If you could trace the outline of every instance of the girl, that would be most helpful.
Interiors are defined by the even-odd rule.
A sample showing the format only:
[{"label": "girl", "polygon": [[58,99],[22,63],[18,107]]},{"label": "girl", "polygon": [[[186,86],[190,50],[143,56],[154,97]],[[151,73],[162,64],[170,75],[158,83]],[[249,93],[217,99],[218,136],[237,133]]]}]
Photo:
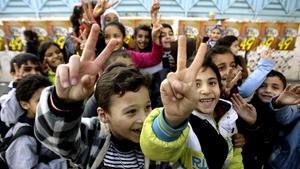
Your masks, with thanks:
[{"label": "girl", "polygon": [[206,42],[209,48],[210,48],[214,47],[217,41],[222,38],[223,35],[224,37],[224,27],[223,29],[222,25],[217,25],[219,24],[215,25],[209,30],[209,40]]},{"label": "girl", "polygon": [[[151,52],[144,53],[136,52],[131,50],[127,50],[127,51],[132,57],[133,62],[134,62],[136,67],[141,68],[149,67],[157,64],[161,61],[162,53],[162,47],[159,42],[159,38],[160,30],[161,29],[160,24],[156,23],[153,27],[152,34],[153,43],[152,44],[152,48]],[[117,50],[123,48],[125,38],[126,34],[125,33],[125,29],[124,25],[119,22],[113,21],[105,25],[105,26],[103,31],[106,45],[111,39],[115,39],[117,40],[117,44],[114,50]]]},{"label": "girl", "polygon": [[135,42],[135,51],[142,52],[150,52],[152,47],[151,30],[150,26],[146,25],[139,25],[139,26],[135,28],[133,38]]},{"label": "girl", "polygon": [[41,62],[45,68],[44,69],[44,73],[46,73],[51,83],[54,84],[56,70],[59,65],[64,63],[64,56],[63,52],[59,47],[58,45],[51,41],[44,41],[40,46],[38,51],[38,55],[40,59]]},{"label": "girl", "polygon": [[[180,58],[178,63],[177,72],[169,74],[166,80],[162,83],[161,90],[162,100],[164,104],[164,109],[154,109],[145,120],[141,136],[141,147],[146,156],[154,160],[161,160],[173,162],[178,162],[186,168],[208,168],[213,169],[230,167],[243,168],[241,157],[241,149],[234,149],[232,146],[231,136],[237,132],[235,122],[238,117],[236,113],[232,108],[230,102],[223,100],[219,100],[221,91],[221,79],[217,68],[209,62],[202,64],[205,52],[205,47],[201,45],[195,59],[189,68],[185,68],[185,60]],[[184,57],[183,51],[178,57]],[[226,112],[223,116],[221,112]],[[180,36],[179,42],[182,40]],[[160,152],[159,154],[154,152]]]}]

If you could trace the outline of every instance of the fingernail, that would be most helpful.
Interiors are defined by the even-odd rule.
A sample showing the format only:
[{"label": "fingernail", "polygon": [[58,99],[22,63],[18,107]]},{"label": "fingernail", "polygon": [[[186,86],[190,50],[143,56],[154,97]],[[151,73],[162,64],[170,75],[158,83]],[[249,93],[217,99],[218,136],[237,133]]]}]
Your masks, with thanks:
[{"label": "fingernail", "polygon": [[73,85],[76,85],[77,83],[77,79],[73,78],[71,81],[72,86]]},{"label": "fingernail", "polygon": [[176,97],[172,97],[172,101],[176,101]]}]

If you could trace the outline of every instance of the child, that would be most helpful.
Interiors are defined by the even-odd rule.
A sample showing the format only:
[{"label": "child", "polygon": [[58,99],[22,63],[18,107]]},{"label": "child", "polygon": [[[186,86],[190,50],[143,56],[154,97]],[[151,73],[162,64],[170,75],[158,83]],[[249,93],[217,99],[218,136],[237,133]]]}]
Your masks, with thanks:
[{"label": "child", "polygon": [[[0,115],[1,117],[1,122],[4,122],[7,127],[10,127],[17,122],[18,117],[22,115],[24,112],[19,105],[16,99],[15,94],[15,88],[18,82],[26,76],[32,74],[32,75],[41,74],[41,65],[39,60],[35,55],[27,53],[23,53],[15,56],[10,62],[11,70],[10,70],[13,77],[13,80],[9,85],[8,93],[0,97],[1,109]],[[2,137],[6,133],[4,128],[1,129],[1,133]]]},{"label": "child", "polygon": [[277,71],[272,70],[267,76],[262,85],[257,89],[255,94],[250,102],[256,109],[257,115],[257,119],[254,125],[244,125],[244,127],[241,127],[241,132],[245,135],[247,142],[243,149],[243,157],[245,168],[254,169],[262,168],[264,166],[268,163],[268,160],[272,150],[272,147],[276,142],[278,138],[278,133],[281,126],[277,123],[275,118],[275,114],[269,106],[270,102],[272,98],[277,96],[285,89],[286,85],[286,79],[283,74]]},{"label": "child", "polygon": [[[140,133],[144,119],[151,110],[150,101],[147,86],[147,79],[139,72],[135,69],[119,65],[108,67],[97,82],[95,94],[97,98],[98,106],[97,110],[99,118],[81,119],[82,111],[83,113],[82,101],[92,93],[96,77],[98,73],[102,73],[103,64],[107,59],[115,48],[117,41],[113,39],[108,44],[102,53],[95,59],[94,47],[99,31],[99,27],[94,24],[81,57],[77,56],[71,56],[69,65],[60,65],[57,71],[58,76],[56,81],[55,88],[48,88],[43,91],[37,113],[38,113],[37,119],[35,123],[35,131],[39,140],[53,151],[60,155],[69,159],[84,168],[146,168],[150,166],[149,161],[144,160],[144,156],[139,147],[139,141]],[[65,74],[66,69],[69,73]],[[161,162],[160,166],[164,165]],[[45,130],[52,132],[45,132]]]},{"label": "child", "polygon": [[146,25],[140,25],[135,28],[133,38],[135,42],[135,51],[142,52],[150,52],[152,47],[151,45],[152,43],[151,34],[151,30],[150,26]]},{"label": "child", "polygon": [[300,114],[299,110],[293,109],[292,106],[295,105],[300,104],[300,87],[299,83],[294,85],[288,85],[284,91],[277,97],[273,98],[271,102],[271,107],[275,112],[276,119],[280,124],[284,125],[283,129],[283,133],[281,134],[280,141],[277,142],[273,148],[272,154],[270,160],[271,168],[277,169],[284,168],[300,168],[299,156],[300,140],[299,134],[300,128]]},{"label": "child", "polygon": [[[159,42],[160,27],[158,23],[157,27],[154,27],[152,31],[152,40],[153,38],[152,48],[151,52],[144,53],[136,52],[131,50],[127,50],[127,51],[132,57],[133,62],[135,63],[136,67],[141,68],[143,68],[151,66],[158,64],[161,60],[162,54],[162,47]],[[123,48],[125,36],[126,36],[125,32],[125,28],[124,25],[118,22],[114,21],[111,22],[105,25],[104,29],[104,33],[105,43],[107,44],[110,40],[111,39],[116,39],[118,43],[115,49],[116,50]]]},{"label": "child", "polygon": [[205,43],[207,44],[209,48],[211,48],[215,46],[216,42],[224,36],[224,27],[223,29],[222,25],[219,25],[217,24],[213,26],[212,27],[209,31],[209,40]]},{"label": "child", "polygon": [[45,70],[44,70],[52,84],[54,84],[56,68],[59,67],[57,66],[64,63],[64,55],[62,51],[57,44],[51,41],[44,41],[40,46],[38,52],[38,56],[40,59],[40,60],[45,68]]},{"label": "child", "polygon": [[[230,167],[243,168],[241,157],[241,149],[236,149],[232,147],[231,136],[237,132],[235,122],[238,117],[236,113],[231,107],[231,103],[224,100],[219,100],[221,91],[221,79],[217,68],[212,64],[208,62],[202,65],[206,48],[205,44],[201,45],[193,62],[189,68],[185,68],[184,50],[182,50],[182,38],[180,35],[178,47],[180,47],[178,58],[177,72],[169,74],[167,78],[162,84],[161,89],[161,93],[164,109],[154,109],[145,120],[141,135],[141,147],[145,155],[151,159],[174,162],[178,162],[186,168],[217,168]],[[223,116],[219,116],[223,111],[227,112]]]},{"label": "child", "polygon": [[[34,137],[27,135],[16,138],[12,143],[11,143],[5,153],[5,157],[7,164],[9,168],[19,169],[30,168],[67,168],[66,160],[60,159],[57,155],[50,151],[45,147],[40,145],[40,144]],[[10,130],[7,134],[6,137],[12,136],[20,129],[25,126],[30,126],[33,133],[33,128],[36,110],[37,105],[40,97],[41,91],[46,87],[51,85],[47,78],[40,75],[28,75],[19,82],[16,91],[16,97],[25,114],[19,117],[18,121]]]}]

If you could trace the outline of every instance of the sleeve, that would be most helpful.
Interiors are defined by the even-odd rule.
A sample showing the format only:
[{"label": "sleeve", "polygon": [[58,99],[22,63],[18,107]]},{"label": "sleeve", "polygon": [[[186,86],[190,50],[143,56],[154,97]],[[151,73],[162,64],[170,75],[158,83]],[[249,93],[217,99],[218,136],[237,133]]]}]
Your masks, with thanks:
[{"label": "sleeve", "polygon": [[242,148],[234,148],[233,151],[233,158],[232,158],[228,167],[228,169],[242,169],[244,168],[243,164],[243,160],[241,152],[242,152]]},{"label": "sleeve", "polygon": [[39,105],[38,103],[37,112],[34,128],[36,137],[43,145],[54,152],[79,164],[85,164],[86,160],[88,156],[92,141],[90,139],[94,138],[92,135],[95,129],[95,125],[88,124],[93,120],[85,121],[85,123],[81,123],[81,117],[83,110],[82,106],[82,102],[72,103],[65,103],[56,96],[55,90],[53,87],[49,87],[44,89],[41,95]]},{"label": "sleeve", "polygon": [[163,49],[162,45],[157,45],[157,44],[153,42],[152,44],[152,48],[151,52],[148,52],[142,53],[130,50],[127,50],[127,52],[131,55],[132,59],[136,66],[136,67],[140,68],[144,68],[156,65],[161,62],[163,53]]},{"label": "sleeve", "polygon": [[[176,131],[175,130],[175,134],[169,133],[164,133],[165,131],[169,131],[169,129],[163,129],[155,125],[160,125],[159,122],[154,123],[155,119],[162,113],[162,109],[160,108],[158,109],[154,109],[147,117],[144,123],[140,138],[140,142],[141,148],[146,157],[150,158],[152,160],[162,161],[175,162],[179,160],[182,155],[187,146],[186,147],[189,131],[190,128],[187,125]],[[180,135],[177,134],[180,133]],[[168,138],[170,139],[165,139]]]},{"label": "sleeve", "polygon": [[6,151],[5,156],[9,168],[18,169],[30,169],[35,167],[38,165],[38,161],[37,148],[36,141],[33,137],[27,136],[21,136],[11,143],[11,144]]},{"label": "sleeve", "polygon": [[258,87],[259,88],[260,86],[264,81],[267,75],[272,69],[274,67],[275,63],[272,59],[267,59],[261,58],[257,66],[251,74],[246,79],[242,84],[242,85],[238,87],[239,94],[244,98],[247,98],[254,94],[254,93]]},{"label": "sleeve", "polygon": [[300,112],[298,112],[296,107],[290,106],[285,106],[281,108],[278,109],[274,108],[272,102],[273,104],[274,97],[270,103],[270,107],[275,113],[275,117],[278,122],[283,125],[286,125],[290,123],[295,119],[300,117]]}]

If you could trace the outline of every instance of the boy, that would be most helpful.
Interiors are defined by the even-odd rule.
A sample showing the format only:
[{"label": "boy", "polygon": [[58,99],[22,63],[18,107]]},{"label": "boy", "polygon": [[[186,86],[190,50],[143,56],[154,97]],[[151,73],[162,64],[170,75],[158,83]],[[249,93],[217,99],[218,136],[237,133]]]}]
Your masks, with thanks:
[{"label": "boy", "polygon": [[273,148],[272,154],[270,160],[271,168],[277,169],[284,168],[300,168],[299,156],[300,142],[299,132],[300,130],[300,114],[299,110],[294,109],[290,106],[300,104],[300,84],[295,85],[288,85],[284,91],[277,97],[273,98],[271,102],[271,107],[275,112],[276,119],[280,124],[284,125],[283,129],[284,129],[280,139]]},{"label": "boy", "polygon": [[[38,114],[35,124],[35,132],[39,140],[53,151],[62,156],[69,159],[84,168],[142,168],[151,167],[152,163],[145,159],[143,154],[139,147],[139,141],[140,133],[144,119],[151,110],[150,101],[147,86],[147,79],[138,71],[134,68],[127,67],[124,65],[113,65],[107,68],[98,81],[96,87],[95,95],[98,103],[97,111],[99,118],[95,117],[89,119],[81,118],[83,111],[82,103],[85,98],[89,96],[93,92],[93,88],[97,75],[102,73],[102,69],[105,62],[116,46],[116,42],[113,38],[100,55],[95,59],[94,47],[97,40],[97,35],[100,29],[98,25],[94,24],[91,31],[81,57],[77,56],[72,56],[68,65],[62,65],[58,67],[55,88],[48,88],[43,91],[37,112]],[[161,168],[165,168],[165,163],[158,164]]]},{"label": "boy", "polygon": [[7,91],[8,93],[0,97],[1,109],[0,115],[1,119],[1,135],[3,138],[5,134],[9,128],[11,126],[17,122],[18,117],[20,117],[24,112],[19,105],[16,99],[15,94],[15,88],[19,80],[20,80],[27,75],[32,74],[41,74],[41,67],[40,62],[36,56],[32,54],[26,53],[16,55],[10,62],[11,70],[11,75],[13,76],[13,80],[9,85]]},{"label": "boy", "polygon": [[[40,145],[40,144],[33,136],[25,135],[14,140],[9,146],[5,153],[5,157],[7,164],[9,168],[19,169],[32,168],[57,168],[66,169],[67,165],[66,160],[60,158],[55,154],[45,147]],[[29,75],[19,81],[16,91],[16,97],[18,102],[24,111],[24,114],[18,118],[18,122],[10,129],[6,136],[6,137],[10,137],[16,134],[22,127],[27,126],[31,127],[33,132],[33,128],[36,111],[36,107],[38,103],[40,96],[42,90],[46,87],[51,85],[47,78],[40,75]]]}]

